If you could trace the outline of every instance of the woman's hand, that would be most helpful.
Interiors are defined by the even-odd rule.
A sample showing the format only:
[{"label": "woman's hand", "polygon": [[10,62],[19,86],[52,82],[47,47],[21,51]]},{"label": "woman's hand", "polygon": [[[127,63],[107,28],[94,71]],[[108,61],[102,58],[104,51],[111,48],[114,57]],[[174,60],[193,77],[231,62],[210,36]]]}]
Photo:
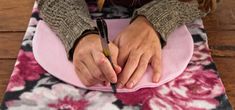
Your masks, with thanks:
[{"label": "woman's hand", "polygon": [[161,46],[158,34],[155,31],[145,17],[140,16],[134,20],[131,24],[120,33],[114,41],[114,42],[118,47],[119,48],[118,63],[123,69],[123,70],[118,76],[118,88],[121,88],[125,86],[128,88],[133,88],[139,81],[142,77],[147,68],[148,64],[150,63],[153,69],[153,76],[152,78],[153,82],[158,82],[159,78],[160,78],[161,68]]},{"label": "woman's hand", "polygon": [[77,45],[74,51],[73,58],[73,63],[75,67],[75,70],[78,76],[82,83],[86,86],[91,86],[97,84],[97,83],[108,82],[116,83],[117,81],[117,74],[115,73],[119,73],[121,70],[121,69],[117,64],[118,48],[112,43],[109,44],[109,47],[111,52],[112,60],[115,66],[115,71],[112,67],[108,59],[104,56],[99,36],[95,34],[89,34],[80,40],[80,41]]}]

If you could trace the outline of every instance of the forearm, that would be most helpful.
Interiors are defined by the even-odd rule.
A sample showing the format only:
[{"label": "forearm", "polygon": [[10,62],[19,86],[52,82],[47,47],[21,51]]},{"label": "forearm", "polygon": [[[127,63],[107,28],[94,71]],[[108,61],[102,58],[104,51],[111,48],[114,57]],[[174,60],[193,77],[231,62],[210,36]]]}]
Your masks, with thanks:
[{"label": "forearm", "polygon": [[95,30],[95,25],[91,19],[89,13],[87,6],[84,0],[39,0],[38,2],[40,13],[40,15],[43,19],[49,26],[58,36],[61,40],[65,47],[65,49],[71,60],[71,54],[75,45],[77,41],[83,37],[82,34],[87,30]]},{"label": "forearm", "polygon": [[167,38],[170,32],[171,32],[176,28],[181,25],[185,23],[191,22],[196,19],[201,18],[201,17],[206,15],[206,13],[198,9],[198,5],[197,1],[194,0],[190,2],[181,2],[177,0],[153,0],[153,1],[147,4],[136,10],[135,9],[134,16],[132,17],[136,18],[135,17],[140,15],[145,16],[152,25],[155,30],[160,34],[163,41],[166,41]]}]

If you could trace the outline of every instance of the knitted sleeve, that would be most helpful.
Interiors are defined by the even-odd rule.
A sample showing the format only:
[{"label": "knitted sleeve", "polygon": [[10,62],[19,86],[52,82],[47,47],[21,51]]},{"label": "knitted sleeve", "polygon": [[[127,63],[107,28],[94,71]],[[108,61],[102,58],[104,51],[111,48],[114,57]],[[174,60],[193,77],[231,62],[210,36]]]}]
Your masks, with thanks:
[{"label": "knitted sleeve", "polygon": [[196,19],[201,18],[201,17],[206,15],[207,14],[203,12],[198,9],[198,4],[196,0],[194,0],[190,2],[181,2],[177,0],[154,0],[139,8],[135,10],[133,17],[133,19],[140,15],[143,16],[145,16],[155,29],[160,35],[164,42],[167,38],[169,34],[169,33],[179,26],[185,23],[191,22]]},{"label": "knitted sleeve", "polygon": [[69,58],[71,61],[73,54],[72,56],[74,46],[78,40],[82,38],[85,31],[86,33],[87,31],[88,30],[95,31],[95,25],[90,17],[88,9],[85,1],[83,0],[39,0],[38,3],[38,7],[40,11],[40,15],[43,19],[56,34],[57,34],[64,45]]}]

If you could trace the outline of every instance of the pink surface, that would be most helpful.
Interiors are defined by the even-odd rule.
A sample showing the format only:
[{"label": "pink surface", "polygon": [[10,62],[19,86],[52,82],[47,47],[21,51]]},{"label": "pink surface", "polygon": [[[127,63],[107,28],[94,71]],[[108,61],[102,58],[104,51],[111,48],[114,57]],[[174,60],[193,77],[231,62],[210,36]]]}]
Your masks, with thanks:
[{"label": "pink surface", "polygon": [[[35,58],[41,66],[51,74],[56,77],[66,82],[82,88],[94,90],[105,91],[111,91],[111,87],[105,87],[100,84],[90,87],[86,87],[81,83],[74,70],[74,66],[67,58],[65,50],[63,45],[59,38],[51,30],[44,21],[40,21],[37,27],[35,35],[33,41],[33,51]],[[188,64],[192,56],[193,52],[193,41],[191,35],[187,29],[185,25],[183,25],[175,30],[175,31],[171,33],[167,41],[167,45],[163,48],[162,55],[162,75],[159,83],[151,83],[152,70],[149,66],[141,81],[132,89],[118,89],[117,92],[132,92],[142,88],[151,87],[156,87],[170,81],[180,75],[184,70]],[[117,20],[106,20],[109,30],[109,35],[111,39],[126,26],[128,25],[129,21],[128,19],[119,19]]]}]

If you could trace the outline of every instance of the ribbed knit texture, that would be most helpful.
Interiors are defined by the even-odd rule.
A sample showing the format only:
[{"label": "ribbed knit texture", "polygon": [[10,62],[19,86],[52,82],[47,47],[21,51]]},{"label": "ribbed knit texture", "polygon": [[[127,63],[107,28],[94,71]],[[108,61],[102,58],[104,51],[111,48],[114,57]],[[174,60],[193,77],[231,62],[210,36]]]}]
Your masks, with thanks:
[{"label": "ribbed knit texture", "polygon": [[84,0],[39,0],[39,5],[40,15],[43,19],[49,26],[52,30],[56,32],[57,36],[59,36],[65,47],[66,52],[68,53],[69,57],[73,56],[69,55],[70,51],[73,47],[75,43],[76,40],[79,39],[83,32],[87,30],[95,30],[95,23],[91,20],[87,6]]},{"label": "ribbed knit texture", "polygon": [[176,28],[182,24],[191,22],[196,19],[206,15],[207,14],[203,12],[198,9],[198,5],[197,1],[187,2],[181,2],[177,0],[153,0],[153,1],[136,10],[134,13],[134,18],[139,15],[144,15],[153,26],[157,32],[161,35],[161,38],[165,41],[166,41],[169,34],[171,32]]}]

